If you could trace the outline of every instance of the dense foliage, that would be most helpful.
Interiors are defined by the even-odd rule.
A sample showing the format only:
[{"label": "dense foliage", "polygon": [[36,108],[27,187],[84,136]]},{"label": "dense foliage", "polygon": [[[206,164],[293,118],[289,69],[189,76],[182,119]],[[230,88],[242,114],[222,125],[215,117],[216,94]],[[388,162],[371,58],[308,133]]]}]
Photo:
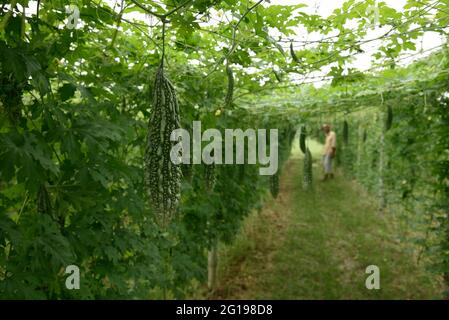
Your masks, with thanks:
[{"label": "dense foliage", "polygon": [[367,191],[379,200],[379,209],[389,214],[399,216],[404,223],[402,235],[398,235],[402,240],[415,242],[422,247],[417,257],[418,264],[424,253],[434,258],[433,270],[446,275],[448,268],[447,239],[448,167],[449,163],[447,134],[449,129],[447,120],[449,77],[447,73],[439,69],[433,73],[435,65],[447,71],[449,59],[446,53],[440,53],[431,57],[425,62],[418,63],[405,70],[398,70],[386,89],[375,92],[366,88],[368,81],[363,82],[364,88],[358,87],[342,101],[342,111],[332,117],[340,143],[337,159],[347,177],[353,178],[366,187]]},{"label": "dense foliage", "polygon": [[[204,128],[279,129],[279,170],[287,160],[298,124],[306,122],[310,128],[327,118],[339,125],[347,120],[348,140],[338,153],[346,172],[377,193],[381,176],[386,206],[401,206],[426,220],[439,221],[429,224],[440,247],[437,251],[442,257],[439,271],[448,274],[449,225],[447,215],[449,166],[447,157],[448,107],[446,74],[430,77],[426,61],[416,65],[414,70],[392,69],[382,74],[383,79],[407,78],[411,73],[416,81],[402,81],[395,90],[387,80],[383,83],[369,71],[364,73],[344,67],[361,49],[370,30],[372,1],[348,1],[328,18],[303,12],[304,4],[291,6],[269,5],[264,1],[210,0],[119,1],[63,0],[39,1],[0,1],[0,298],[156,298],[185,296],[194,279],[204,283],[206,276],[206,252],[218,241],[231,242],[246,215],[261,206],[270,186],[270,178],[259,175],[257,165],[223,165],[213,168],[214,183],[210,185],[211,172],[202,165],[184,165],[178,213],[165,229],[155,223],[144,177],[144,162],[150,116],[153,112],[154,78],[161,61],[179,99],[180,127],[191,130],[193,120],[200,120]],[[378,66],[395,66],[402,50],[415,50],[415,40],[427,30],[445,34],[448,6],[444,1],[410,1],[402,13],[379,2],[379,24],[389,29],[382,38],[375,57]],[[309,85],[290,84],[298,76],[305,76],[326,66],[331,66],[326,77],[332,80],[332,87],[320,91]],[[290,41],[296,25],[323,35],[324,40],[307,46]],[[81,290],[66,290],[64,268],[73,263],[81,268]],[[382,123],[389,103],[393,113],[391,129],[386,132]],[[76,5],[80,14],[78,25],[71,28],[73,10],[66,11],[67,5]],[[439,71],[449,69],[445,54],[435,68]],[[130,13],[151,15],[143,21],[128,17]],[[384,146],[378,147],[379,135],[384,135]],[[379,151],[385,156],[379,170]],[[160,23],[167,18],[166,29]]]}]

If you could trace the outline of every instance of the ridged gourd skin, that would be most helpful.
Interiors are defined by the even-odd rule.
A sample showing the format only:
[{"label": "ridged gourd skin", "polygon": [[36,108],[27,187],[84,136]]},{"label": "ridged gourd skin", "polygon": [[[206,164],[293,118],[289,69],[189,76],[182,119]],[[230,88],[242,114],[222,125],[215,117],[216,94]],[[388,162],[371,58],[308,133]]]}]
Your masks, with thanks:
[{"label": "ridged gourd skin", "polygon": [[153,89],[153,104],[151,110],[148,128],[147,141],[145,156],[145,180],[147,187],[150,203],[156,218],[156,222],[161,226],[165,226],[172,220],[176,213],[179,204],[181,180],[182,176],[181,166],[173,164],[170,157],[170,152],[172,148],[179,141],[170,141],[171,132],[176,129],[180,128],[180,116],[179,107],[174,87],[164,74],[163,66],[160,66],[157,71]]},{"label": "ridged gourd skin", "polygon": [[305,126],[301,126],[299,140],[300,148],[304,155],[305,153],[306,155],[306,139],[307,135]]},{"label": "ridged gourd skin", "polygon": [[272,196],[276,199],[279,193],[279,174],[277,173],[271,176],[270,177],[270,191]]},{"label": "ridged gourd skin", "polygon": [[313,162],[312,155],[309,148],[307,148],[304,159],[303,166],[304,164],[303,171],[303,187],[306,191],[312,187],[313,177]]},{"label": "ridged gourd skin", "polygon": [[51,209],[51,203],[49,194],[47,189],[45,185],[41,185],[38,191],[37,196],[37,212],[41,214],[50,213]]},{"label": "ridged gourd skin", "polygon": [[206,165],[204,165],[204,175],[206,191],[208,192],[212,192],[216,182],[216,178],[215,165],[213,162],[212,164]]},{"label": "ridged gourd skin", "polygon": [[227,93],[225,97],[225,107],[230,107],[232,104],[233,99],[234,83],[234,76],[231,68],[230,68],[228,64],[226,67],[226,71],[228,79],[228,86]]}]

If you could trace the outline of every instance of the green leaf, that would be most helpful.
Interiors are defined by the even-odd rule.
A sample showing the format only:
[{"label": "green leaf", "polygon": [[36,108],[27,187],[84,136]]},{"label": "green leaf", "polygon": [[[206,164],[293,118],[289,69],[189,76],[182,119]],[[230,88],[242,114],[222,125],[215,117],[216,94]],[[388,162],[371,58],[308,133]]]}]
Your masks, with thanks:
[{"label": "green leaf", "polygon": [[0,41],[0,48],[1,56],[2,68],[4,68],[6,72],[11,72],[15,77],[17,81],[21,82],[26,80],[27,76],[27,70],[25,61],[19,50],[11,48],[8,48],[4,42]]},{"label": "green leaf", "polygon": [[58,89],[58,92],[60,96],[62,101],[65,101],[73,97],[76,91],[76,86],[71,83],[65,83],[63,86]]}]

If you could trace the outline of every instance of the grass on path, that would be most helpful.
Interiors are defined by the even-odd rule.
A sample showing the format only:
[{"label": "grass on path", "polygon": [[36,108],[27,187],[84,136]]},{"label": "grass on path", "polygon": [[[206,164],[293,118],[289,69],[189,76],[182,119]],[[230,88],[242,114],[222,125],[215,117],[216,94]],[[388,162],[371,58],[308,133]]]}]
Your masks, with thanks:
[{"label": "grass on path", "polygon": [[[302,157],[297,149],[293,150],[293,156],[287,164],[282,175],[280,193],[277,200],[269,200],[263,210],[248,217],[241,232],[232,246],[221,250],[219,286],[211,298],[222,299],[425,299],[440,298],[441,287],[437,277],[424,269],[424,263],[416,265],[416,249],[410,244],[400,242],[396,229],[397,224],[391,215],[378,213],[373,200],[354,183],[347,180],[340,174],[334,180],[324,183],[318,181],[321,170],[319,156],[320,146],[313,142],[310,146],[314,156],[314,189],[310,191],[302,191]],[[380,290],[369,290],[365,288],[366,268],[370,265],[377,265],[380,269]]]}]

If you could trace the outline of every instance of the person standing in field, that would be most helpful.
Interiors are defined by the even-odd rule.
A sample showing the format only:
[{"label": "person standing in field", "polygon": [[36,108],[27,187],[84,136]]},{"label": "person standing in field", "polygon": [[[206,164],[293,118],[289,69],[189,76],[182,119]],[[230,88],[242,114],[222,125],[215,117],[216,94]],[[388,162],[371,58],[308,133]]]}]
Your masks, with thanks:
[{"label": "person standing in field", "polygon": [[323,158],[324,176],[322,182],[330,178],[334,178],[334,174],[332,170],[332,163],[336,153],[336,135],[334,131],[331,131],[331,126],[328,124],[324,124],[322,127],[323,132],[324,132],[326,137],[325,139],[325,143],[323,151]]}]

